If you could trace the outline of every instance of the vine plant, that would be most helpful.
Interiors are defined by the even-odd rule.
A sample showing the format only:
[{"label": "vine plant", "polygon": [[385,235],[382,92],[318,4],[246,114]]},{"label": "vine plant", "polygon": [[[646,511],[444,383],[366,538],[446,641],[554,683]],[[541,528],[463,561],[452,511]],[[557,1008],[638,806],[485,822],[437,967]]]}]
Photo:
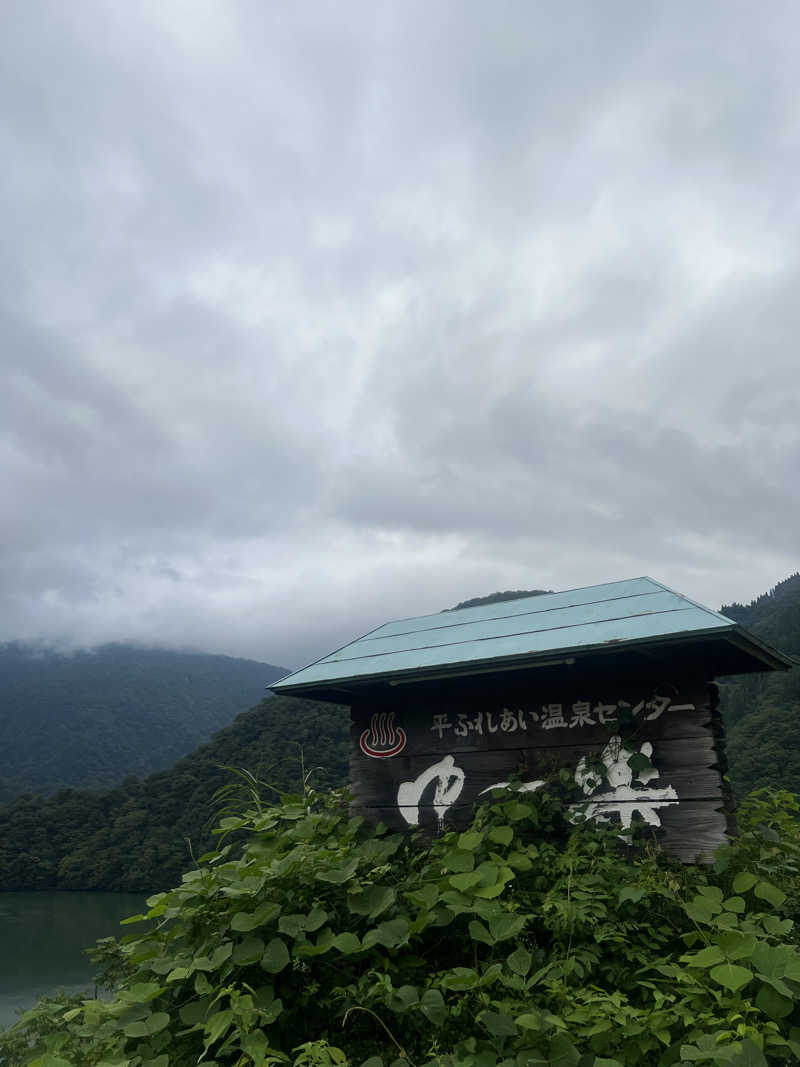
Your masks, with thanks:
[{"label": "vine plant", "polygon": [[500,801],[479,808],[471,828],[430,839],[397,835],[349,816],[346,795],[312,793],[255,803],[220,820],[221,848],[204,856],[176,889],[150,897],[146,914],[127,920],[135,931],[118,942],[102,941],[95,957],[117,989],[109,1000],[53,997],[42,1001],[0,1038],[2,1067],[275,1067],[424,1067],[623,1067],[627,1065],[718,1064],[751,1067],[800,1061],[800,960],[794,923],[799,906],[797,800],[789,795],[755,794],[739,818],[743,833],[708,867],[681,867],[647,844],[623,850],[613,829],[569,821],[571,776],[565,772],[552,789],[532,795],[507,791]]}]

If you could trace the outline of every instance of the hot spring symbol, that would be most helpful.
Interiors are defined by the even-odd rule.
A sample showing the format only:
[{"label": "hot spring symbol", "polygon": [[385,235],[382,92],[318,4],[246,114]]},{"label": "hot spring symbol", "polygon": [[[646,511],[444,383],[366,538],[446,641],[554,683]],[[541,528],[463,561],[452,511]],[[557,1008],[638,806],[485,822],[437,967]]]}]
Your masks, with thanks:
[{"label": "hot spring symbol", "polygon": [[381,712],[372,715],[370,722],[370,727],[361,734],[359,743],[361,751],[367,756],[374,758],[389,758],[398,754],[405,748],[407,741],[406,733],[402,728],[394,725],[394,712]]}]

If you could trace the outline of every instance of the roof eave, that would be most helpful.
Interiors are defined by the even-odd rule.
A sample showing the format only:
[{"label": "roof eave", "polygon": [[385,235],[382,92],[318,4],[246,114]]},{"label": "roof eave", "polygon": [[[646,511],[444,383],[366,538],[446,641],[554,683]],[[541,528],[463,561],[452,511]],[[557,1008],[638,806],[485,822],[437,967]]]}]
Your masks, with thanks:
[{"label": "roof eave", "polygon": [[725,640],[760,663],[768,670],[787,670],[796,665],[794,660],[754,637],[732,621],[729,628],[715,626],[685,634],[678,634],[621,641],[608,641],[592,645],[582,645],[539,653],[524,653],[516,656],[437,665],[424,668],[417,668],[303,682],[287,685],[280,683],[270,688],[284,693],[297,694],[330,691],[351,691],[374,683],[398,684],[428,681],[480,673],[502,673],[510,670],[572,664],[577,657],[619,652],[629,648],[649,647],[653,648],[669,645],[692,644],[695,640],[715,637]]}]

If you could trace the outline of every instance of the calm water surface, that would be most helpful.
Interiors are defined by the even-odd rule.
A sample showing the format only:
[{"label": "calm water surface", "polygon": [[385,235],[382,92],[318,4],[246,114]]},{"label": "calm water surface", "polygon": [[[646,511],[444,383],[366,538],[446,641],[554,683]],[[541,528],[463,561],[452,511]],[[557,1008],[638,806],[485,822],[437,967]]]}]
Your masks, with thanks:
[{"label": "calm water surface", "polygon": [[119,927],[120,920],[145,910],[145,896],[138,894],[67,892],[17,892],[0,894],[0,1027],[7,1027],[15,1021],[18,1009],[28,1009],[39,996],[60,989],[72,992],[88,989],[92,992],[92,964],[83,951],[101,937],[122,936],[142,928],[135,926]]}]

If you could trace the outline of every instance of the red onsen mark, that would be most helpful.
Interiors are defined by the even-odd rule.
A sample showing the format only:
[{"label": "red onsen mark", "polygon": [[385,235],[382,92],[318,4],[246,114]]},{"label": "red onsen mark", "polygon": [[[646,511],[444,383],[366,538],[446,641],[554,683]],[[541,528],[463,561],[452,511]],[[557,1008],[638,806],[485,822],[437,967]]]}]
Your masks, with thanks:
[{"label": "red onsen mark", "polygon": [[383,712],[372,715],[369,728],[361,734],[359,743],[362,752],[366,755],[373,758],[387,758],[397,755],[405,748],[407,741],[406,733],[402,728],[394,726],[394,713]]}]

